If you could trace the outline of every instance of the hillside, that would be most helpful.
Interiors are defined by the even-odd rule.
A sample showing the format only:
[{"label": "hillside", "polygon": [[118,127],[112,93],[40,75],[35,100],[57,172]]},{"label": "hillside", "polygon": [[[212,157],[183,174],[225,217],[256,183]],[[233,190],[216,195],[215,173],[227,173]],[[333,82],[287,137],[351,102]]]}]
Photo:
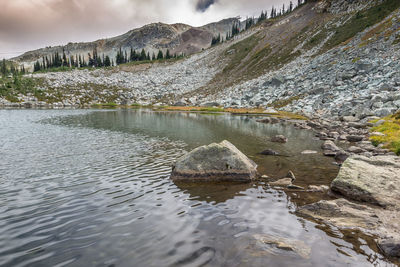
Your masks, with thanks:
[{"label": "hillside", "polygon": [[97,49],[98,54],[108,56],[114,59],[120,47],[124,51],[130,51],[131,48],[138,51],[144,49],[148,52],[152,53],[161,50],[165,53],[168,48],[172,54],[182,54],[189,55],[210,47],[212,37],[216,36],[220,34],[223,36],[230,31],[233,23],[239,21],[235,18],[230,18],[218,22],[205,25],[201,27],[194,27],[184,24],[175,24],[153,23],[130,31],[122,35],[107,39],[101,39],[93,42],[77,43],[69,43],[64,46],[47,47],[27,52],[19,56],[11,59],[20,64],[25,64],[29,67],[37,60],[45,56],[49,57],[57,52],[61,54],[64,49],[67,56],[72,56],[81,55],[87,61],[88,53],[92,53],[93,49]]},{"label": "hillside", "polygon": [[[199,52],[178,61],[120,65],[110,69],[76,70],[65,72],[46,73],[33,75],[37,80],[40,91],[18,96],[19,102],[39,100],[54,106],[88,106],[98,103],[172,105],[242,107],[271,107],[312,116],[318,115],[327,117],[352,115],[362,118],[369,116],[385,116],[400,108],[400,75],[399,71],[400,45],[400,2],[395,0],[377,1],[368,0],[350,1],[346,0],[332,1],[323,0],[309,2],[282,17],[267,20],[243,32],[231,40]],[[182,40],[193,40],[200,37],[197,30],[186,25],[175,25],[173,34],[179,35]],[[221,26],[233,22],[229,20],[223,23],[206,26],[218,32]],[[106,43],[125,40],[133,32]]]}]

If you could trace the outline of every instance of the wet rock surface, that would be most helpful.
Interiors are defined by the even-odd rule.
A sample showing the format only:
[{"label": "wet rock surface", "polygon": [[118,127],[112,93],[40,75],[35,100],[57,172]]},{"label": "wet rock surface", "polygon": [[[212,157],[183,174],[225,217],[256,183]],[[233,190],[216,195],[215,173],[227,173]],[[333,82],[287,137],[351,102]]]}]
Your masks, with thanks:
[{"label": "wet rock surface", "polygon": [[[366,232],[378,236],[377,243],[382,252],[391,257],[399,257],[400,239],[400,196],[399,192],[400,188],[400,158],[393,156],[378,156],[374,157],[352,156],[344,162],[337,177],[331,184],[331,190],[338,193],[348,199],[341,198],[333,200],[322,200],[316,203],[306,205],[297,209],[297,214],[326,222],[334,225],[339,228],[351,228],[360,229]],[[310,186],[310,190],[315,189]]]},{"label": "wet rock surface", "polygon": [[271,137],[271,142],[284,143],[286,143],[288,140],[285,136],[281,135],[278,135]]},{"label": "wet rock surface", "polygon": [[258,244],[258,247],[271,252],[275,249],[281,250],[290,251],[296,254],[302,258],[306,259],[310,258],[311,248],[302,241],[300,240],[291,239],[282,237],[278,237],[270,235],[253,235]]}]

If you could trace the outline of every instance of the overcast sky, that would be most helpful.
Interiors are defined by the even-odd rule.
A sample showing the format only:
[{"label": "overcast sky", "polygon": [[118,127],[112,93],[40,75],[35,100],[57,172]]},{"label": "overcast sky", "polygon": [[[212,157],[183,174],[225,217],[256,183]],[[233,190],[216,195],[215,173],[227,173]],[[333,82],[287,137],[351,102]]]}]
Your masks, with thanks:
[{"label": "overcast sky", "polygon": [[0,58],[7,58],[18,55],[23,52],[47,46],[61,45],[70,42],[90,41],[122,34],[130,30],[153,22],[176,23],[184,23],[195,26],[199,26],[226,18],[237,16],[258,16],[262,10],[270,10],[272,6],[281,7],[283,3],[288,4],[290,0],[0,0]]}]

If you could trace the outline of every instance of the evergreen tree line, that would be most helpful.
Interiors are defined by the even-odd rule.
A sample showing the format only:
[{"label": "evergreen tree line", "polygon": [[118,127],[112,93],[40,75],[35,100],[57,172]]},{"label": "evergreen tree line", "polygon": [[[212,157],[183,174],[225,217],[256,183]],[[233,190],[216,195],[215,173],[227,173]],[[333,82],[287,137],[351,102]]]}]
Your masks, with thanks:
[{"label": "evergreen tree line", "polygon": [[[248,30],[250,28],[254,25],[268,19],[273,19],[289,13],[293,11],[296,8],[308,2],[310,0],[297,0],[297,5],[296,7],[291,0],[288,7],[283,4],[279,10],[273,6],[270,12],[265,11],[263,10],[258,18],[246,18],[245,22],[245,26],[244,30]],[[234,22],[230,31],[226,35],[226,40],[232,39],[233,37],[241,32],[240,27],[240,22]],[[211,46],[224,42],[223,38],[219,33],[218,36],[214,36],[211,41]]]},{"label": "evergreen tree line", "polygon": [[281,8],[278,9],[273,6],[269,14],[269,17],[267,11],[262,11],[261,14],[258,19],[257,22],[258,23],[270,18],[271,19],[276,18],[289,13],[293,11],[296,8],[306,3],[307,3],[308,0],[297,0],[297,5],[295,6],[293,2],[294,1],[290,1],[289,5],[287,8],[284,3]]},{"label": "evergreen tree line", "polygon": [[167,50],[165,54],[165,56],[161,49],[158,51],[157,56],[154,52],[151,54],[143,49],[140,52],[135,50],[131,48],[130,50],[129,57],[127,51],[122,51],[121,47],[117,53],[116,58],[115,63],[116,61],[116,65],[122,64],[130,62],[141,61],[148,61],[159,60],[177,58],[185,57],[183,53],[179,55],[176,54],[176,52],[173,56],[167,48]]},{"label": "evergreen tree line", "polygon": [[11,63],[10,67],[7,67],[6,61],[4,58],[1,63],[1,69],[0,67],[1,74],[4,78],[5,77],[10,74],[14,75],[19,74],[24,74],[26,73],[24,65],[20,66],[21,67],[16,67],[12,64]]},{"label": "evergreen tree line", "polygon": [[99,57],[97,50],[96,46],[91,53],[88,53],[87,60],[85,62],[85,57],[81,55],[77,55],[67,56],[64,49],[61,56],[58,51],[49,56],[43,56],[42,59],[38,60],[34,63],[34,73],[41,70],[64,67],[70,68],[91,67],[106,67],[137,61],[170,59],[173,58],[180,58],[184,56],[184,54],[179,55],[175,54],[172,56],[168,48],[165,54],[160,49],[157,55],[153,52],[152,56],[151,54],[143,49],[139,52],[131,48],[129,56],[126,50],[123,51],[121,47],[119,49],[115,58],[115,65],[113,59],[103,54]]}]

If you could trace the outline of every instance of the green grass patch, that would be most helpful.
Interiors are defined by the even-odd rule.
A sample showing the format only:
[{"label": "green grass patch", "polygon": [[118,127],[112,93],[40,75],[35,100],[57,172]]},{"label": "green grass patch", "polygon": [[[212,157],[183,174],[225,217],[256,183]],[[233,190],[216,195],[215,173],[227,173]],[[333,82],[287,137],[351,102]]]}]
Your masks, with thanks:
[{"label": "green grass patch", "polygon": [[377,146],[380,144],[384,144],[384,147],[394,152],[398,155],[400,155],[400,112],[393,115],[383,118],[385,121],[384,123],[378,126],[372,128],[371,131],[375,132],[379,132],[384,134],[384,136],[371,136],[370,139],[373,145]]},{"label": "green grass patch", "polygon": [[361,32],[367,28],[372,26],[381,21],[391,13],[395,10],[400,7],[400,0],[387,0],[382,3],[372,7],[370,9],[358,12],[347,22],[343,25],[337,28],[335,33],[330,39],[324,46],[324,50],[328,50],[354,37],[357,33]]},{"label": "green grass patch", "polygon": [[230,60],[223,70],[224,73],[229,72],[238,66],[243,60],[253,49],[258,43],[261,39],[261,37],[256,34],[253,35],[231,46],[225,51],[224,56],[230,57]]},{"label": "green grass patch", "polygon": [[0,96],[6,99],[11,102],[19,102],[19,99],[17,98],[18,94],[26,95],[30,95],[36,97],[40,101],[46,101],[47,99],[46,94],[41,90],[37,88],[43,85],[43,79],[39,79],[35,78],[25,77],[21,75],[15,75],[11,77],[0,77]]},{"label": "green grass patch", "polygon": [[273,102],[270,106],[277,109],[280,108],[284,107],[292,103],[293,102],[303,98],[305,96],[303,95],[296,95],[298,96],[294,96],[284,99]]},{"label": "green grass patch", "polygon": [[315,34],[304,46],[304,48],[308,50],[313,48],[318,45],[324,40],[327,38],[327,33],[325,29],[322,29],[319,33]]}]

